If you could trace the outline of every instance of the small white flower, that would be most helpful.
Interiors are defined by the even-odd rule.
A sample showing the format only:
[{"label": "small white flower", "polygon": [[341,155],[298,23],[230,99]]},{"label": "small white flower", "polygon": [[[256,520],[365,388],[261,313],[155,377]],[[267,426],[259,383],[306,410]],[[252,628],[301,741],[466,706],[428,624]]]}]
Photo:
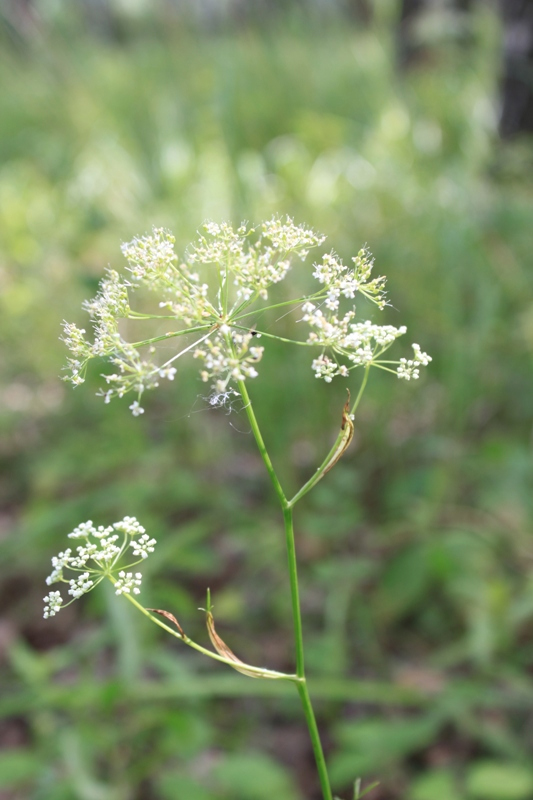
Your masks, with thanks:
[{"label": "small white flower", "polygon": [[121,531],[133,537],[134,536],[145,533],[145,529],[138,521],[136,517],[130,516],[126,516],[119,522],[114,523],[112,527],[116,530]]},{"label": "small white flower", "polygon": [[98,550],[98,546],[93,543],[89,543],[85,546],[81,545],[77,547],[78,556],[73,558],[71,561],[71,566],[78,569],[81,569],[86,566],[88,560],[94,556]]},{"label": "small white flower", "polygon": [[129,408],[132,412],[133,416],[137,417],[144,413],[144,410],[140,405],[138,401],[134,401],[129,407]]},{"label": "small white flower", "polygon": [[166,378],[171,381],[173,381],[177,371],[175,367],[171,367],[160,368],[159,373],[160,377],[165,378]]},{"label": "small white flower", "polygon": [[154,538],[149,538],[148,534],[144,534],[137,540],[130,542],[130,546],[132,547],[134,556],[140,556],[144,559],[148,557],[148,554],[154,552],[154,547],[157,542]]},{"label": "small white flower", "polygon": [[102,540],[112,534],[114,529],[113,526],[104,527],[99,525],[97,529],[93,529],[92,534],[95,538]]},{"label": "small white flower", "polygon": [[115,584],[115,593],[118,595],[125,593],[129,594],[131,591],[135,594],[139,594],[141,585],[142,575],[140,572],[135,573],[135,577],[132,572],[119,571],[119,578]]},{"label": "small white flower", "polygon": [[398,378],[406,380],[415,380],[419,378],[419,370],[418,368],[420,365],[427,366],[432,359],[427,353],[422,352],[418,344],[413,344],[414,355],[413,359],[400,359],[399,365],[397,368],[397,374]]},{"label": "small white flower", "polygon": [[312,362],[312,368],[315,372],[315,378],[322,378],[326,383],[330,383],[335,375],[343,374],[340,371],[341,368],[333,361],[323,354]]},{"label": "small white flower", "polygon": [[67,536],[70,538],[86,538],[90,535],[94,535],[96,533],[96,529],[94,528],[92,520],[88,520],[87,522],[81,523]]},{"label": "small white flower", "polygon": [[433,359],[426,353],[422,352],[420,346],[414,343],[412,345],[414,352],[414,362],[427,366]]},{"label": "small white flower", "polygon": [[339,308],[339,301],[338,297],[334,294],[333,293],[327,296],[325,303],[328,309],[335,311]]},{"label": "small white flower", "polygon": [[70,586],[68,593],[75,599],[79,598],[93,587],[94,583],[89,577],[89,573],[85,572],[76,579],[70,579]]},{"label": "small white flower", "polygon": [[116,556],[118,556],[122,549],[114,543],[119,539],[118,535],[114,535],[100,541],[100,548],[93,558],[98,561],[110,562],[114,560]]},{"label": "small white flower", "polygon": [[43,615],[45,619],[56,615],[62,606],[63,604],[63,599],[61,595],[58,591],[51,592],[43,598],[45,604],[44,611]]}]

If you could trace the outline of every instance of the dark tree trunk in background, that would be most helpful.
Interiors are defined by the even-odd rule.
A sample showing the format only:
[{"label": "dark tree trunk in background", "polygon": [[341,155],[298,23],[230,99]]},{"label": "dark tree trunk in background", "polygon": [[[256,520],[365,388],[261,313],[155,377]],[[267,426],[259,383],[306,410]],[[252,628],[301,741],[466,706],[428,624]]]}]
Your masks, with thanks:
[{"label": "dark tree trunk in background", "polygon": [[[502,138],[511,138],[519,133],[533,133],[533,0],[498,0],[497,5],[503,24],[502,76],[500,88],[501,104],[499,131]],[[398,61],[401,69],[406,69],[431,60],[431,46],[420,41],[418,34],[418,27],[424,14],[438,8],[466,14],[474,4],[474,0],[402,0],[398,30]],[[489,2],[489,0],[478,0],[478,2]]]},{"label": "dark tree trunk in background", "polygon": [[398,59],[400,68],[407,68],[417,63],[426,61],[430,55],[430,48],[418,40],[417,29],[421,16],[435,8],[462,14],[466,14],[471,8],[473,0],[402,0],[398,32]]},{"label": "dark tree trunk in background", "polygon": [[373,15],[370,0],[346,0],[345,6],[347,9],[349,16],[357,22],[361,23],[364,25],[369,25]]},{"label": "dark tree trunk in background", "polygon": [[523,132],[533,133],[533,0],[499,0],[504,27],[503,48],[503,72],[501,88],[502,103],[499,130],[502,138],[509,138]]},{"label": "dark tree trunk in background", "polygon": [[0,24],[6,25],[14,39],[18,38],[23,39],[30,37],[37,32],[37,17],[34,10],[32,0],[6,0],[2,8],[2,0],[0,0]]},{"label": "dark tree trunk in background", "polygon": [[418,48],[415,42],[415,36],[414,31],[419,14],[424,10],[427,0],[402,0],[400,17],[398,35],[398,52],[399,64],[401,68],[405,68],[417,60]]}]

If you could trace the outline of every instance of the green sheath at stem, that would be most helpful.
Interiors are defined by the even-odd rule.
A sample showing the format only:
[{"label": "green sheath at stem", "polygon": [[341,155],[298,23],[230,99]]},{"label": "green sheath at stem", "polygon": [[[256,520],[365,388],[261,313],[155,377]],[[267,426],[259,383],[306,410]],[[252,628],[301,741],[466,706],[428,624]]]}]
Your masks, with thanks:
[{"label": "green sheath at stem", "polygon": [[[332,457],[335,453],[345,433],[341,429],[335,442],[322,463],[317,469],[314,474],[294,496],[287,504],[292,507],[306,494],[313,488],[324,475],[327,469]],[[358,406],[367,383],[370,366],[365,367],[364,377],[356,398],[350,410],[350,414],[352,417]]]}]

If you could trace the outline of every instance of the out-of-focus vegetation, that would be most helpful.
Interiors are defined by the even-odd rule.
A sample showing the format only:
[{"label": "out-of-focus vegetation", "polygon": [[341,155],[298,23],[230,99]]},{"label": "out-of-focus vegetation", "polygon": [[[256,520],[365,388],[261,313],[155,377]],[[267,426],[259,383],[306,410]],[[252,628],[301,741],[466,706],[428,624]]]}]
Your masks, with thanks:
[{"label": "out-of-focus vegetation", "polygon": [[[379,320],[402,325],[435,358],[419,386],[373,375],[356,421],[356,439],[349,452],[297,511],[297,529],[309,669],[336,791],[348,796],[354,777],[380,781],[374,800],[527,800],[533,796],[533,705],[532,374],[531,145],[499,145],[495,134],[499,43],[498,20],[483,3],[474,10],[468,47],[444,27],[432,29],[433,59],[408,75],[398,76],[394,56],[396,2],[378,1],[368,28],[346,17],[308,15],[299,4],[262,22],[186,19],[169,5],[115,4],[115,27],[85,30],[80,5],[42,1],[24,26],[5,10],[0,55],[0,262],[2,531],[0,797],[12,800],[312,800],[318,796],[307,734],[292,690],[226,672],[162,637],[114,596],[98,591],[52,620],[41,620],[48,562],[76,523],[90,518],[101,524],[134,513],[161,544],[147,566],[143,602],[173,611],[195,638],[207,640],[198,608],[211,586],[220,631],[246,661],[284,669],[292,667],[288,585],[279,515],[243,417],[209,409],[194,371],[181,371],[174,383],[147,398],[144,418],[132,419],[126,401],[105,406],[95,395],[96,378],[74,392],[58,380],[66,355],[59,339],[62,318],[87,324],[80,302],[93,294],[107,264],[122,265],[118,244],[159,224],[170,228],[183,248],[204,219],[258,220],[284,212],[328,234],[330,244],[346,259],[368,242],[394,302]],[[269,347],[251,391],[274,458],[294,489],[311,473],[337,432],[346,384],[319,385],[301,354]]]}]

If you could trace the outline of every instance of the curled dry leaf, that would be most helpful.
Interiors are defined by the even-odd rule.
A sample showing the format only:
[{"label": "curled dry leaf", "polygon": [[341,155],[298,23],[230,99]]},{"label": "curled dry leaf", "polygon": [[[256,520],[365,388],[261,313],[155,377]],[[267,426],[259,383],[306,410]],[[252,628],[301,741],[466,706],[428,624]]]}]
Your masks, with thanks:
[{"label": "curled dry leaf", "polygon": [[178,631],[181,636],[185,639],[187,638],[184,632],[176,618],[173,614],[167,611],[159,609],[151,608],[147,608],[147,610],[162,616],[170,620],[174,624]]},{"label": "curled dry leaf", "polygon": [[348,398],[343,409],[341,428],[342,436],[337,447],[323,471],[322,476],[324,475],[337,463],[349,446],[352,440],[354,433],[354,425],[349,413],[350,405],[350,393],[348,389]]},{"label": "curled dry leaf", "polygon": [[214,647],[219,654],[230,661],[236,670],[243,674],[253,678],[264,677],[269,677],[266,674],[262,675],[248,669],[246,664],[237,657],[225,643],[216,632],[213,615],[210,610],[206,610],[206,623],[209,636]]}]

